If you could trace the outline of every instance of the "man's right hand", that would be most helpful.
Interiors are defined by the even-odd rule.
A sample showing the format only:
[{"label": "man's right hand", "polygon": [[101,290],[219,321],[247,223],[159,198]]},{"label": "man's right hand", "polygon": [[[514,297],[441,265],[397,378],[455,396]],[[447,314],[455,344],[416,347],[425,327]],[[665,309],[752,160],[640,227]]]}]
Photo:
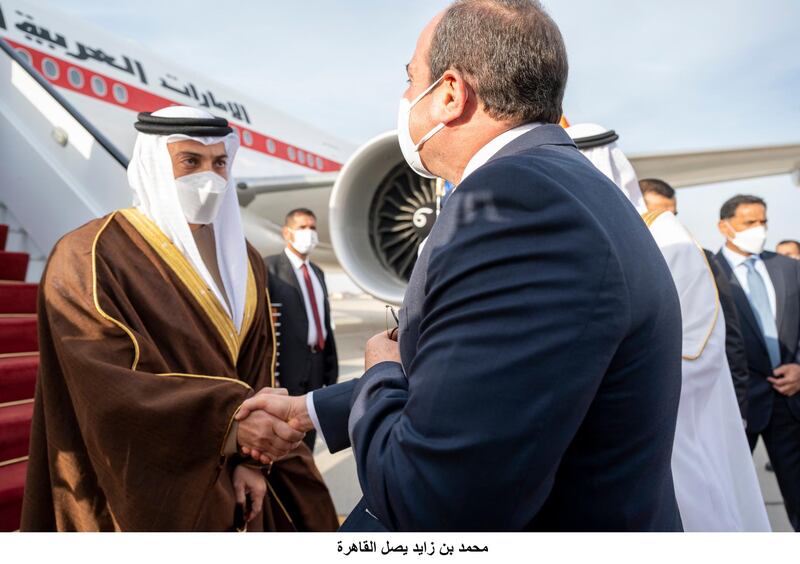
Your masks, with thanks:
[{"label": "man's right hand", "polygon": [[[265,464],[278,460],[299,446],[306,433],[299,431],[280,418],[261,410],[253,411],[249,408],[243,416],[244,405],[237,415],[238,424],[237,441],[245,455],[249,455]],[[274,396],[278,397],[289,397],[287,396]]]},{"label": "man's right hand", "polygon": [[[285,390],[265,388],[242,404],[236,416],[240,428],[239,444],[243,453],[264,464],[277,460],[298,446],[305,433],[314,429],[306,408],[306,396],[288,396]],[[265,415],[275,424],[271,427],[274,431],[272,438],[262,437],[262,442],[255,442],[247,436],[241,436],[242,424],[253,418],[263,419]]]}]

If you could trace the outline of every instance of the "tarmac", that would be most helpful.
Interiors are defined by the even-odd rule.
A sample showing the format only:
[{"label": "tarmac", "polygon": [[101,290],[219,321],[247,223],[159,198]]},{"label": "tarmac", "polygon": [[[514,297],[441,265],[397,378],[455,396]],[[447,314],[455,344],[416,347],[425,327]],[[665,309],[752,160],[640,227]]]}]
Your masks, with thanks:
[{"label": "tarmac", "polygon": [[[364,347],[367,340],[376,333],[387,330],[385,304],[364,295],[340,295],[332,298],[331,303],[336,341],[339,354],[340,382],[358,377],[363,373]],[[346,517],[361,497],[354,459],[350,448],[335,454],[329,453],[323,441],[319,437],[314,449],[316,463],[328,486],[340,519]],[[786,513],[774,473],[764,470],[768,459],[763,443],[759,442],[754,453],[754,462],[773,531],[792,532]]]}]

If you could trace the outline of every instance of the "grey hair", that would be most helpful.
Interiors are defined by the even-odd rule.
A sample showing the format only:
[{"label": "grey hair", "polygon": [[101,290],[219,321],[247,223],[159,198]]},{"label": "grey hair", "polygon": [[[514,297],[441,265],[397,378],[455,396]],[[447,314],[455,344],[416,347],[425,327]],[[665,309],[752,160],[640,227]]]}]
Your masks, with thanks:
[{"label": "grey hair", "polygon": [[457,0],[447,10],[434,31],[429,55],[430,79],[436,81],[448,68],[461,72],[475,91],[487,114],[497,120],[513,122],[517,124],[538,121],[548,123],[558,123],[562,115],[562,103],[568,75],[568,63],[566,49],[559,29],[537,0]]}]

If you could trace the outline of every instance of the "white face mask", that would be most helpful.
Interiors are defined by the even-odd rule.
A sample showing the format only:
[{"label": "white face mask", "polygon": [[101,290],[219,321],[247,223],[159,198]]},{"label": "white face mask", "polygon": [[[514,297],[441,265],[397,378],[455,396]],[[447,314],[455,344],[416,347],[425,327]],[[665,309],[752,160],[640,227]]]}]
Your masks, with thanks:
[{"label": "white face mask", "polygon": [[443,77],[441,77],[435,81],[424,91],[411,102],[405,98],[401,98],[398,113],[398,124],[397,128],[399,144],[404,158],[409,166],[418,174],[426,178],[435,178],[436,176],[429,171],[422,162],[419,152],[424,143],[445,127],[445,123],[440,123],[428,132],[418,143],[414,143],[411,136],[410,129],[410,117],[411,109],[423,98],[441,81]]},{"label": "white face mask", "polygon": [[295,250],[302,255],[309,255],[316,247],[319,241],[317,231],[310,229],[300,229],[296,230],[292,230],[294,237],[294,241],[290,243]]},{"label": "white face mask", "polygon": [[216,218],[228,186],[228,181],[214,172],[206,171],[184,176],[175,179],[179,201],[187,222],[191,224],[211,224]]},{"label": "white face mask", "polygon": [[[742,231],[736,232],[734,237],[728,239],[737,247],[746,252],[758,255],[764,250],[767,236],[767,231],[765,226],[757,226]],[[733,225],[728,224],[733,230]]]}]

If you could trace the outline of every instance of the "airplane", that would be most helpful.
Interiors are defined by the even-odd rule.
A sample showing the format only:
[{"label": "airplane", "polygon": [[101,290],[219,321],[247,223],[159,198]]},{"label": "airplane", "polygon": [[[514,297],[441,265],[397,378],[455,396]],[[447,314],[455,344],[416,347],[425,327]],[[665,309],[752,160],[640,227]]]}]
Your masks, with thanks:
[{"label": "airplane", "polygon": [[[405,164],[394,131],[385,132],[358,147],[281,112],[233,88],[168,61],[145,48],[29,0],[0,0],[0,250],[5,246],[8,222],[17,234],[15,250],[31,254],[34,260],[27,267],[27,281],[38,282],[50,250],[64,234],[92,219],[132,204],[125,170],[137,134],[132,126],[138,113],[176,104],[200,106],[232,122],[242,143],[233,169],[247,238],[265,255],[280,252],[284,246],[280,230],[286,210],[305,206],[317,211],[321,243],[314,259],[326,267],[341,267],[360,288],[381,301],[400,304],[419,246],[434,225],[441,183],[416,176]],[[0,443],[0,531],[18,529],[27,460],[28,437],[37,367],[35,284],[24,285],[0,280],[0,288],[12,297],[0,295],[0,320],[8,323],[0,337],[12,337],[14,348],[0,348],[0,376],[11,376],[0,383],[0,424],[4,439]],[[800,185],[800,144],[631,157],[640,177],[661,177],[677,187],[794,172]],[[25,271],[17,269],[14,280],[25,279]],[[331,467],[330,456],[320,470]]]},{"label": "airplane", "polygon": [[[317,211],[321,245],[314,258],[326,266],[340,266],[361,289],[383,302],[400,304],[420,244],[431,230],[436,217],[437,182],[418,177],[405,165],[394,130],[384,133],[358,147],[270,107],[254,98],[164,59],[143,47],[26,0],[0,0],[0,172],[0,202],[21,225],[37,248],[42,262],[60,236],[85,222],[132,203],[124,169],[137,134],[132,126],[138,112],[152,111],[168,105],[195,105],[230,120],[242,143],[233,169],[247,238],[265,255],[279,252],[284,245],[280,232],[286,210],[307,206]],[[727,150],[635,156],[630,159],[640,177],[659,177],[678,187],[794,172],[800,182],[800,144]]]}]

